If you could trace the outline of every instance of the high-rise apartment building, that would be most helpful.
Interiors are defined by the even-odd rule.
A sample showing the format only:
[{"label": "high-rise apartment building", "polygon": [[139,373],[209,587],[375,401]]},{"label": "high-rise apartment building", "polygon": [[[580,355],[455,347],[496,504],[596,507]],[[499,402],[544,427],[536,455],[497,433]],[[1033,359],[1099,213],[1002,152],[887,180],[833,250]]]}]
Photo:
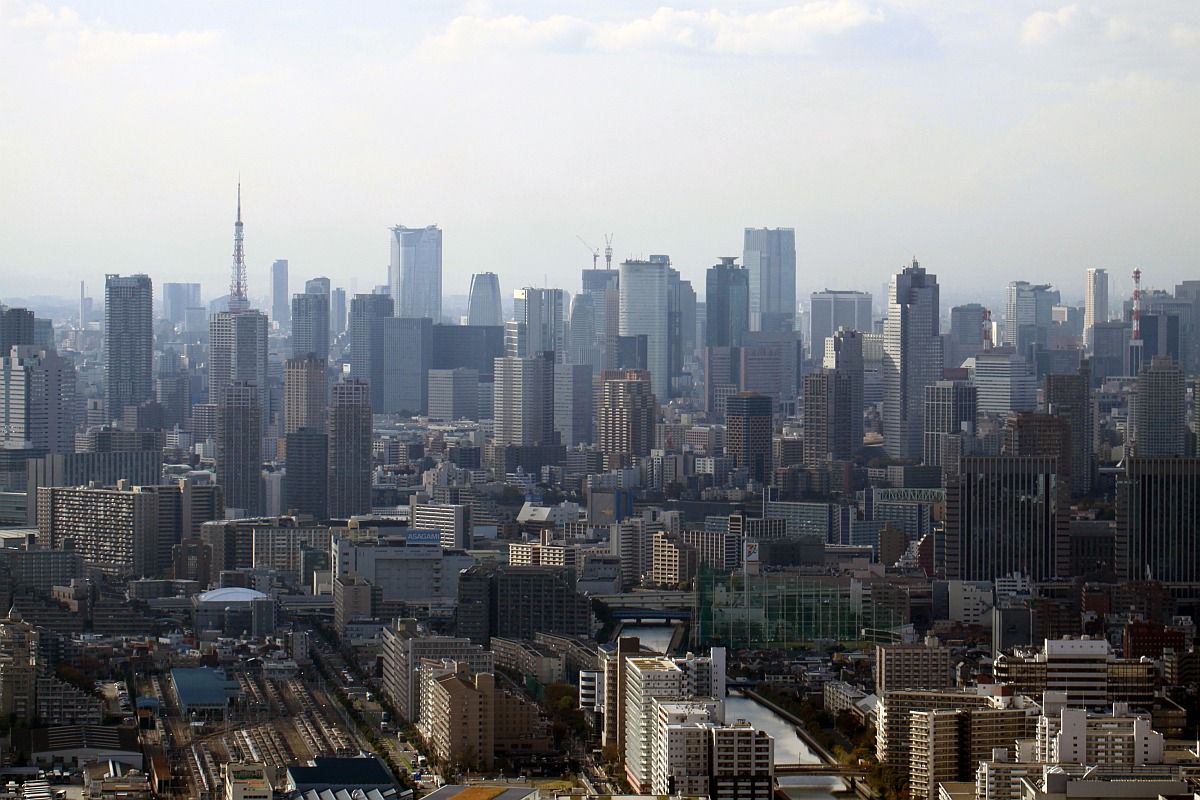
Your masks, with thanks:
[{"label": "high-rise apartment building", "polygon": [[106,276],[105,295],[104,363],[106,411],[111,418],[117,418],[126,406],[137,405],[154,399],[153,382],[153,292],[151,279],[145,274],[126,276],[111,274]]},{"label": "high-rise apartment building", "polygon": [[892,458],[914,460],[921,458],[923,448],[923,407],[925,387],[940,379],[942,370],[942,342],[939,330],[939,289],[936,276],[929,274],[914,260],[911,267],[907,267],[893,277],[889,289],[887,317],[884,328],[884,346],[882,373],[884,393],[882,417],[886,451]]},{"label": "high-rise apartment building", "polygon": [[822,292],[813,292],[810,297],[809,328],[810,332],[809,341],[813,361],[821,361],[824,357],[825,340],[840,329],[867,333],[872,331],[872,297],[870,293],[858,291],[824,289]]},{"label": "high-rise apartment building", "polygon": [[857,416],[860,431],[863,411],[854,409],[851,399],[852,391],[850,376],[833,369],[822,368],[804,376],[803,411],[803,463],[810,466],[819,466],[830,460],[849,460],[861,445],[861,435],[857,442],[853,439],[852,418]]},{"label": "high-rise apartment building", "polygon": [[621,372],[609,372],[602,375],[601,398],[597,416],[597,443],[603,456],[606,470],[635,465],[638,459],[649,455],[654,445],[654,437],[658,414],[658,404],[651,386],[651,376],[644,371],[629,370]]},{"label": "high-rise apartment building", "polygon": [[1096,324],[1107,322],[1109,313],[1109,283],[1106,270],[1101,268],[1090,268],[1086,270],[1085,283],[1084,338],[1087,351],[1092,353],[1093,345],[1093,329]]},{"label": "high-rise apartment building", "polygon": [[58,453],[73,453],[76,422],[76,373],[73,363],[53,350],[42,349],[35,345],[14,345],[0,357],[0,448],[13,451],[32,450],[35,456]]},{"label": "high-rise apartment building", "polygon": [[1177,363],[1166,357],[1155,357],[1140,371],[1130,400],[1128,442],[1128,450],[1134,456],[1144,458],[1182,456],[1186,454],[1188,429],[1186,423],[1184,375]]},{"label": "high-rise apartment building", "polygon": [[706,274],[705,312],[706,316],[706,338],[704,343],[705,347],[740,347],[743,334],[750,329],[749,292],[750,275],[747,269],[735,263],[736,257],[722,257],[720,263],[709,268]]},{"label": "high-rise apartment building", "polygon": [[64,487],[40,487],[37,492],[39,540],[47,547],[61,550],[64,540],[71,539],[75,551],[89,564],[113,576],[153,576],[161,574],[171,566],[171,548],[180,541],[197,536],[201,522],[222,518],[224,514],[223,493],[220,486],[194,484],[188,481],[163,486],[134,486],[123,480],[114,488]]},{"label": "high-rise apartment building", "polygon": [[652,390],[656,398],[670,398],[670,348],[668,338],[668,280],[669,264],[661,261],[630,261],[620,264],[619,293],[619,319],[618,332],[621,337],[646,336],[647,368],[651,377]]},{"label": "high-rise apartment building", "polygon": [[962,453],[963,447],[952,448],[947,442],[955,439],[961,444],[963,436],[974,437],[977,411],[977,388],[969,381],[938,381],[925,388],[923,463],[932,466],[951,467],[950,461],[955,460]]},{"label": "high-rise apartment building", "polygon": [[954,683],[952,652],[950,648],[940,644],[935,637],[928,637],[924,642],[877,645],[875,677],[877,693],[900,689],[940,689],[953,687]]},{"label": "high-rise apartment building", "polygon": [[266,408],[268,344],[268,321],[267,316],[253,309],[236,313],[220,312],[211,316],[209,324],[209,403],[220,403],[225,388],[236,383],[252,384],[260,390],[260,407]]},{"label": "high-rise apartment building", "polygon": [[201,285],[197,283],[163,283],[161,318],[171,322],[174,326],[185,322],[187,309],[201,307]]},{"label": "high-rise apartment building", "polygon": [[426,317],[436,322],[441,322],[442,282],[442,231],[435,224],[421,228],[396,226],[391,229],[391,258],[389,266],[389,293],[394,303],[396,315],[400,317]]},{"label": "high-rise apartment building", "polygon": [[494,654],[465,638],[444,636],[419,636],[394,625],[383,630],[383,687],[402,719],[414,723],[420,720],[420,688],[418,670],[423,660],[450,658],[468,665],[472,673],[492,672],[494,665]]},{"label": "high-rise apartment building", "polygon": [[750,331],[790,331],[795,328],[796,298],[796,253],[794,228],[746,228],[744,232],[744,246],[742,262],[749,274]]},{"label": "high-rise apartment building", "polygon": [[326,360],[311,354],[290,359],[284,364],[284,435],[304,428],[324,432],[326,425],[326,409],[328,402],[328,382]]},{"label": "high-rise apartment building", "polygon": [[1057,459],[1043,456],[1006,456],[962,458],[960,475],[947,477],[947,501],[944,557],[946,578],[957,580],[993,580],[1016,573],[1038,582],[1067,574],[1069,510],[1069,494],[1067,482],[1061,478]]},{"label": "high-rise apartment building", "polygon": [[519,358],[508,357],[495,359],[493,397],[494,441],[500,445],[539,446],[555,444],[554,415],[554,374],[552,357]]},{"label": "high-rise apartment building", "polygon": [[752,392],[743,392],[726,399],[726,456],[732,460],[734,467],[746,469],[749,478],[762,484],[769,484],[773,476],[772,453],[772,439],[774,431],[773,404],[770,397]]},{"label": "high-rise apartment building", "polygon": [[287,259],[277,259],[272,264],[270,276],[271,316],[280,327],[285,330],[290,326],[289,279],[289,264]]},{"label": "high-rise apartment building", "polygon": [[310,354],[323,359],[328,358],[330,350],[330,296],[326,292],[305,292],[292,297],[291,318],[292,355],[298,359]]},{"label": "high-rise apartment building", "polygon": [[502,310],[499,277],[491,271],[472,275],[468,303],[468,325],[502,326],[504,322]]},{"label": "high-rise apartment building", "polygon": [[248,382],[238,381],[224,386],[219,399],[216,437],[218,482],[223,487],[226,505],[232,509],[239,509],[244,516],[259,516],[265,509],[262,475],[262,446],[263,418],[262,393],[258,386]]},{"label": "high-rise apartment building", "polygon": [[350,379],[333,384],[329,412],[329,468],[328,472],[329,516],[335,519],[344,519],[356,514],[369,513],[371,506],[373,428],[369,386],[365,382]]}]

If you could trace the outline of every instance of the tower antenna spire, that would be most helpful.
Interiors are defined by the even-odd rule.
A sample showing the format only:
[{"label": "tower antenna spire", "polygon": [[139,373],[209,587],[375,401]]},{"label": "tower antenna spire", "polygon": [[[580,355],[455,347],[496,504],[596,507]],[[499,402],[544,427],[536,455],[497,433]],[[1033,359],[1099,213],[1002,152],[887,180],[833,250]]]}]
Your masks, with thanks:
[{"label": "tower antenna spire", "polygon": [[238,312],[247,310],[249,306],[247,295],[247,273],[244,255],[243,224],[241,217],[240,178],[239,174],[237,186],[237,214],[234,229],[234,245],[229,298],[229,311]]}]

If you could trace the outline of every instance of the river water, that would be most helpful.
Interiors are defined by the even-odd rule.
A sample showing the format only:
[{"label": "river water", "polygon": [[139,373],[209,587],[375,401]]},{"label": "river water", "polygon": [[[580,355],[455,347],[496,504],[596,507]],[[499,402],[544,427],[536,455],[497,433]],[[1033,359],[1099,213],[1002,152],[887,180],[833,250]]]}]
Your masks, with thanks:
[{"label": "river water", "polygon": [[674,626],[665,624],[626,624],[622,630],[622,636],[637,636],[642,646],[655,652],[665,654],[669,646],[674,630]]},{"label": "river water", "polygon": [[[732,693],[725,700],[725,715],[727,723],[742,718],[774,737],[775,759],[776,764],[819,763],[820,759],[797,734],[792,724],[772,710],[739,693]],[[779,780],[780,787],[792,800],[833,800],[835,793],[842,793],[846,791],[845,783],[840,778],[833,776],[781,776]]]}]

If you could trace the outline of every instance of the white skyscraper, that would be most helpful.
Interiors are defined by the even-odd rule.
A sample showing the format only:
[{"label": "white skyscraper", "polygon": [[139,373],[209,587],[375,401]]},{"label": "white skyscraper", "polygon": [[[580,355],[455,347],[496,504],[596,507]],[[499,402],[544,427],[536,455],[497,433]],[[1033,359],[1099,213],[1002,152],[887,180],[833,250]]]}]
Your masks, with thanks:
[{"label": "white skyscraper", "polygon": [[670,397],[669,387],[668,298],[668,280],[669,262],[625,261],[620,266],[619,291],[619,336],[646,336],[647,365],[651,375],[652,390],[656,397],[665,398]]},{"label": "white skyscraper", "polygon": [[893,458],[919,460],[923,450],[923,408],[925,387],[940,379],[942,368],[942,342],[939,330],[939,289],[935,275],[929,274],[914,260],[911,266],[894,276],[889,287],[887,314],[884,331],[884,352],[882,364],[884,395],[882,420],[885,437],[885,449]]},{"label": "white skyscraper", "polygon": [[501,304],[501,297],[498,277],[494,272],[476,273],[472,276],[468,304],[468,325],[500,326],[504,323]]},{"label": "white skyscraper", "polygon": [[411,228],[399,225],[392,228],[391,253],[389,268],[389,292],[394,301],[396,317],[429,317],[436,323],[441,323],[442,271],[442,231],[435,225],[419,228]]},{"label": "white skyscraper", "polygon": [[1108,322],[1109,301],[1108,296],[1108,277],[1105,269],[1099,268],[1091,268],[1086,271],[1085,288],[1084,334],[1086,348],[1090,352],[1093,346],[1093,328],[1096,323]]},{"label": "white skyscraper", "polygon": [[750,331],[789,331],[794,329],[796,306],[796,254],[794,228],[747,228],[744,232],[743,266],[749,271]]}]

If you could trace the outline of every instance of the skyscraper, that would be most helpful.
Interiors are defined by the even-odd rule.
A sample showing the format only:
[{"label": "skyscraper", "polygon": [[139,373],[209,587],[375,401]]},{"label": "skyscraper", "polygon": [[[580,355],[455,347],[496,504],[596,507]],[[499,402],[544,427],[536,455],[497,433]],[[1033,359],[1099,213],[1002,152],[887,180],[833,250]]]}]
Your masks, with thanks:
[{"label": "skyscraper", "polygon": [[347,295],[345,289],[340,287],[332,290],[330,297],[330,326],[331,336],[335,339],[345,333],[347,326]]},{"label": "skyscraper", "polygon": [[942,368],[942,343],[939,330],[939,289],[936,276],[928,273],[914,260],[911,267],[907,267],[893,277],[889,288],[888,309],[884,332],[884,355],[882,365],[884,396],[882,419],[887,454],[897,459],[918,460],[923,452],[923,407],[925,387],[940,379]]},{"label": "skyscraper", "polygon": [[1083,366],[1073,374],[1050,374],[1045,377],[1045,402],[1048,412],[1065,420],[1070,427],[1071,443],[1071,464],[1070,475],[1072,496],[1086,495],[1091,491],[1095,469],[1095,408],[1091,397],[1089,364],[1085,361]]},{"label": "skyscraper", "polygon": [[617,341],[619,334],[619,270],[609,269],[592,269],[582,271],[582,293],[592,297],[592,331],[600,360],[595,364],[596,373],[608,369],[617,368]]},{"label": "skyscraper", "polygon": [[1085,283],[1084,336],[1086,349],[1091,353],[1093,345],[1093,328],[1096,323],[1103,323],[1108,321],[1109,308],[1108,287],[1108,277],[1105,269],[1099,268],[1090,268],[1086,270]]},{"label": "skyscraper", "polygon": [[988,311],[978,303],[954,306],[951,310],[950,329],[946,343],[945,366],[949,368],[960,367],[965,360],[976,357],[984,348],[984,326]]},{"label": "skyscraper", "polygon": [[769,484],[773,476],[772,455],[772,439],[774,430],[772,401],[770,397],[752,392],[742,392],[726,399],[726,456],[733,461],[735,468],[746,468],[749,478],[763,484]]},{"label": "skyscraper", "polygon": [[485,272],[472,275],[468,303],[468,324],[494,326],[503,325],[504,321],[502,310],[499,279],[495,272]]},{"label": "skyscraper", "polygon": [[76,373],[73,363],[53,350],[45,350],[31,344],[13,345],[0,360],[0,450],[35,450],[34,456],[74,452],[76,384]]},{"label": "skyscraper", "polygon": [[197,283],[163,283],[161,319],[165,319],[175,325],[185,322],[187,309],[201,307],[201,285]]},{"label": "skyscraper", "polygon": [[620,264],[619,293],[619,336],[646,335],[647,363],[651,377],[652,391],[656,397],[670,398],[670,373],[668,331],[668,263],[630,260]]},{"label": "skyscraper", "polygon": [[706,294],[705,301],[706,323],[705,347],[740,347],[743,334],[749,330],[749,270],[735,264],[735,257],[722,257],[720,263],[709,268],[706,274]]},{"label": "skyscraper", "polygon": [[332,288],[330,278],[323,276],[319,276],[306,280],[304,289],[305,293],[316,294],[322,294],[328,297]]},{"label": "skyscraper", "polygon": [[324,359],[309,354],[303,357],[290,358],[284,365],[284,435],[306,428],[323,433],[326,429],[327,387],[327,367]]},{"label": "skyscraper", "polygon": [[946,577],[953,580],[988,581],[1016,573],[1035,581],[1042,581],[1067,574],[1069,503],[1066,482],[1060,479],[1057,461],[1050,457],[994,456],[963,458],[960,476],[948,476],[945,544],[944,555]]},{"label": "skyscraper", "polygon": [[122,277],[114,274],[106,275],[104,349],[106,410],[110,418],[118,418],[126,405],[138,405],[154,398],[153,383],[153,295],[151,278],[143,274]]},{"label": "skyscraper", "polygon": [[274,320],[282,329],[286,330],[290,327],[289,278],[289,268],[287,259],[278,259],[273,262],[270,275],[271,315]]},{"label": "skyscraper", "polygon": [[257,516],[264,513],[264,497],[262,476],[262,445],[263,419],[262,392],[255,384],[243,381],[236,381],[224,385],[219,396],[216,438],[218,483],[223,487],[226,506],[231,509],[240,509],[244,516]]},{"label": "skyscraper", "polygon": [[654,437],[658,414],[658,404],[651,388],[651,377],[645,371],[628,370],[620,372],[607,372],[602,376],[601,399],[597,414],[597,442],[604,459],[604,469],[609,470],[637,464],[637,459],[649,455],[654,445]]},{"label": "skyscraper", "polygon": [[330,349],[329,294],[316,292],[307,292],[292,296],[292,357],[301,358],[310,354],[323,359],[328,358]]},{"label": "skyscraper", "polygon": [[1174,361],[1165,357],[1155,357],[1139,374],[1130,400],[1128,446],[1131,455],[1141,458],[1181,457],[1187,453],[1187,431],[1185,405],[1185,386],[1182,371]]},{"label": "skyscraper", "polygon": [[1061,304],[1060,293],[1047,284],[1033,285],[1026,281],[1013,281],[1008,284],[1006,291],[1006,312],[1003,343],[1014,347],[1023,358],[1027,356],[1030,344],[1044,344],[1047,330],[1052,323],[1053,308]]},{"label": "skyscraper", "polygon": [[[677,270],[669,268],[667,273],[668,283],[668,303],[667,307],[668,371],[670,383],[670,397],[679,397],[687,394],[690,387],[690,375],[684,371],[685,362],[693,357],[695,351],[696,319],[696,295],[690,281],[683,280]],[[650,256],[651,261],[662,259],[669,265],[669,256]]]},{"label": "skyscraper", "polygon": [[266,408],[268,341],[268,318],[259,311],[247,310],[242,312],[220,312],[209,318],[209,403],[219,403],[225,387],[237,382],[254,384],[262,395],[261,407]]},{"label": "skyscraper", "polygon": [[864,404],[864,332],[857,330],[839,329],[825,340],[823,366],[827,369],[832,369],[848,377],[850,384],[847,412],[852,453],[856,453],[862,446],[864,434],[863,416]]},{"label": "skyscraper", "polygon": [[311,515],[319,521],[328,518],[328,437],[325,430],[302,427],[287,433],[285,437],[286,483],[284,511]]},{"label": "skyscraper", "polygon": [[601,347],[596,332],[595,295],[582,292],[572,297],[571,316],[569,329],[570,343],[567,359],[569,363],[589,365],[595,371],[599,370],[601,363]]},{"label": "skyscraper", "polygon": [[[973,438],[977,412],[977,391],[975,386],[967,381],[938,381],[925,388],[923,464],[956,470],[958,466],[950,463],[963,451],[961,444],[963,435]],[[947,442],[953,438],[961,445],[951,452]]]},{"label": "skyscraper", "polygon": [[554,414],[555,426],[561,444],[568,448],[581,444],[591,444],[593,439],[593,420],[594,392],[592,367],[588,364],[567,364],[559,363],[554,366]]},{"label": "skyscraper", "polygon": [[328,481],[330,518],[343,519],[355,514],[369,513],[371,506],[372,465],[372,410],[368,386],[363,382],[352,379],[335,383],[332,388],[329,416],[329,466]]},{"label": "skyscraper", "polygon": [[796,253],[794,228],[746,228],[744,234],[743,264],[749,273],[750,329],[754,331],[790,331],[794,329],[796,305]]},{"label": "skyscraper", "polygon": [[389,291],[395,305],[395,314],[400,317],[427,317],[436,322],[441,322],[442,284],[442,231],[435,224],[418,229],[398,225],[391,229],[391,258],[389,266]]},{"label": "skyscraper", "polygon": [[379,398],[381,405],[374,408],[377,413],[405,413],[413,415],[425,414],[428,407],[428,394],[427,375],[432,359],[432,321],[426,317],[414,318],[397,317],[373,320],[377,332],[372,339],[381,347],[380,372],[371,376],[371,383],[380,387]]},{"label": "skyscraper", "polygon": [[[861,444],[861,437],[855,443],[851,429],[852,406],[850,376],[845,372],[823,368],[814,371],[804,376],[803,402],[804,407],[802,447],[804,465],[819,466],[830,460],[849,460]],[[862,414],[861,406],[857,411],[860,431]]]},{"label": "skyscraper", "polygon": [[1035,410],[1037,399],[1037,381],[1025,359],[1011,347],[1005,346],[982,352],[976,356],[973,379],[978,391],[978,411],[983,413],[1004,415],[1013,412]]},{"label": "skyscraper", "polygon": [[554,394],[553,361],[544,355],[540,357],[520,358],[507,357],[495,359],[493,398],[494,440],[498,445],[512,445],[533,447],[556,444],[554,425]]},{"label": "skyscraper", "polygon": [[526,287],[514,291],[514,316],[518,326],[517,337],[511,346],[506,346],[506,356],[525,357],[553,350],[557,363],[567,362],[568,339],[567,326],[567,293],[560,289]]},{"label": "skyscraper", "polygon": [[374,321],[394,316],[394,302],[390,296],[381,294],[356,294],[351,301],[349,317],[350,341],[350,376],[358,380],[370,382],[371,406],[381,408],[383,387],[377,378],[382,374],[383,352],[380,338],[381,331]]},{"label": "skyscraper", "polygon": [[1117,481],[1117,504],[1116,573],[1121,580],[1153,580],[1165,582],[1171,589],[1186,590],[1191,597],[1200,586],[1200,459],[1167,457],[1142,458],[1135,456],[1126,460],[1125,474]]},{"label": "skyscraper", "polygon": [[841,328],[853,331],[872,332],[872,297],[870,293],[858,291],[824,289],[824,291],[812,293],[810,297],[809,341],[813,361],[823,360],[825,339]]}]

